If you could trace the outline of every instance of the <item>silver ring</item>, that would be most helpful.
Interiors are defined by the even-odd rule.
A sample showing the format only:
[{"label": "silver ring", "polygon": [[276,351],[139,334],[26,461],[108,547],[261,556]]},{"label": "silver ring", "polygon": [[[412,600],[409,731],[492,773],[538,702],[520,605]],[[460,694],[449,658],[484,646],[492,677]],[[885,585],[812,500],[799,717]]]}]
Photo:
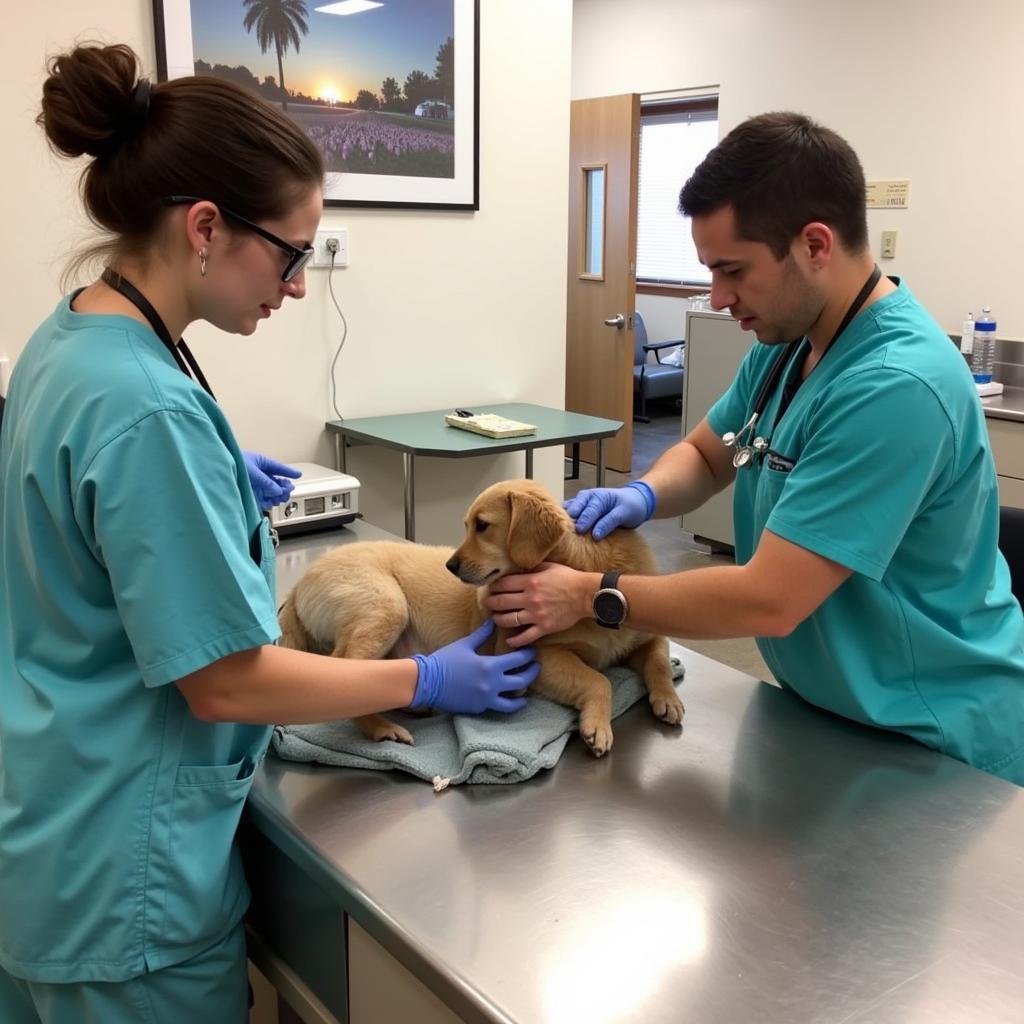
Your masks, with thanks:
[{"label": "silver ring", "polygon": [[514,619],[514,624],[515,628],[520,628],[521,624],[519,618],[519,612],[517,609],[514,613],[515,618]]}]

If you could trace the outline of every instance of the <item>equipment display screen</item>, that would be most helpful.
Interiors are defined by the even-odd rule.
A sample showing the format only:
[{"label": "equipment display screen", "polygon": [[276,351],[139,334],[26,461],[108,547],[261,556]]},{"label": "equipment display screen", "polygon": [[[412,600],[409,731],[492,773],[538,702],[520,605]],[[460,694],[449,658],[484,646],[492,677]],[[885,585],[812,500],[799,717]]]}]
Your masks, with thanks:
[{"label": "equipment display screen", "polygon": [[325,511],[325,497],[321,496],[316,498],[309,498],[304,501],[304,515],[310,515],[323,514]]}]

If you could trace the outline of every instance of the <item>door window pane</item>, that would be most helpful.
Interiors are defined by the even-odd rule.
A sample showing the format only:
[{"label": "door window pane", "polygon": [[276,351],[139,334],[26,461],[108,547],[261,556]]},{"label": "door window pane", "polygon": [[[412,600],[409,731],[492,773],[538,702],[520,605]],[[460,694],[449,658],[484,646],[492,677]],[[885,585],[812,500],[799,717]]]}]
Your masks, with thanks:
[{"label": "door window pane", "polygon": [[603,277],[604,237],[605,183],[605,169],[601,167],[585,169],[585,224],[584,273],[589,276]]}]

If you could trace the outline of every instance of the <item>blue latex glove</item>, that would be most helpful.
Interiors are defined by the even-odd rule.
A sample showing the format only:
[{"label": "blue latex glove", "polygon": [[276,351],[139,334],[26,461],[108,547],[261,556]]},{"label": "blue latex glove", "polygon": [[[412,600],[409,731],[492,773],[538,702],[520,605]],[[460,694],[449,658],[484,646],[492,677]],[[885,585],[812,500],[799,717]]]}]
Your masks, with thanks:
[{"label": "blue latex glove", "polygon": [[453,713],[476,714],[489,710],[512,713],[526,706],[526,698],[503,698],[502,693],[526,688],[536,679],[541,667],[531,646],[500,655],[480,655],[475,652],[494,632],[494,620],[489,620],[473,633],[429,655],[412,655],[420,670],[411,708],[428,707]]},{"label": "blue latex glove", "polygon": [[621,488],[596,488],[583,490],[563,506],[576,523],[576,531],[582,534],[592,529],[594,539],[600,540],[619,527],[636,528],[651,518],[655,509],[655,496],[650,486],[640,481],[634,481]]},{"label": "blue latex glove", "polygon": [[292,480],[301,476],[301,471],[259,453],[243,451],[243,456],[253,491],[260,508],[264,512],[286,500],[290,495],[294,487]]}]

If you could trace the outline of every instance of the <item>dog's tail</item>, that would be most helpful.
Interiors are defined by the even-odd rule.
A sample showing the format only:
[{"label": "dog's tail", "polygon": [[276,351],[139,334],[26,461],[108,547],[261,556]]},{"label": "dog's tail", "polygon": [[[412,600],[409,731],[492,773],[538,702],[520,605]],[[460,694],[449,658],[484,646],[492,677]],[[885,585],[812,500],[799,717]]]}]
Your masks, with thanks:
[{"label": "dog's tail", "polygon": [[287,598],[279,610],[278,615],[279,622],[282,632],[278,646],[305,651],[313,651],[315,647],[313,637],[308,633],[299,616],[295,604],[293,591]]}]

